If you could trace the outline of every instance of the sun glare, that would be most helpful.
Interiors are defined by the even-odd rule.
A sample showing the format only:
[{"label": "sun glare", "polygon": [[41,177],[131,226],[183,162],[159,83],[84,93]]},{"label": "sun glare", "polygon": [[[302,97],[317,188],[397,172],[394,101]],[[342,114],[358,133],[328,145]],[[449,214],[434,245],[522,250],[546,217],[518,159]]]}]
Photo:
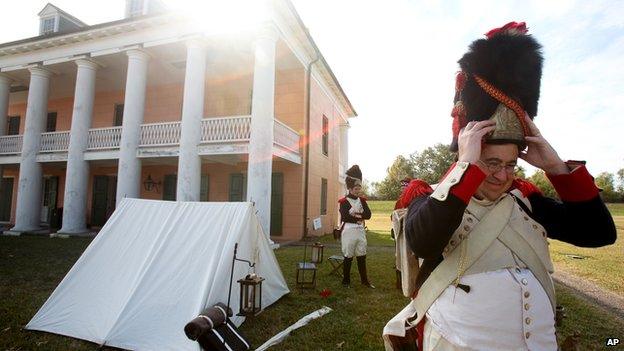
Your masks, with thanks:
[{"label": "sun glare", "polygon": [[255,28],[261,23],[268,19],[268,2],[261,0],[165,0],[168,7],[172,10],[186,16],[196,24],[200,30],[208,34],[239,32]]}]

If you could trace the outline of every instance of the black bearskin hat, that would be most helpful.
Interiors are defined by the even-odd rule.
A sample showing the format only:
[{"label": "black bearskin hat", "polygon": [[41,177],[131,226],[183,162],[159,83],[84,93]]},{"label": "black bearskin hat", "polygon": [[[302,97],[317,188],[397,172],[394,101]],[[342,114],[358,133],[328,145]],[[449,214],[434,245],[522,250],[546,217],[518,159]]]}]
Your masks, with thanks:
[{"label": "black bearskin hat", "polygon": [[540,45],[532,36],[528,35],[525,23],[510,22],[503,27],[492,30],[485,34],[487,38],[474,41],[469,47],[469,51],[458,61],[461,69],[457,76],[456,83],[455,105],[453,109],[453,139],[450,150],[457,151],[457,140],[459,132],[468,122],[495,119],[497,123],[497,129],[485,138],[487,143],[517,143],[522,150],[525,146],[524,137],[529,132],[524,119],[524,112],[532,119],[537,115],[543,59]]},{"label": "black bearskin hat", "polygon": [[353,188],[357,185],[361,185],[362,183],[362,173],[358,165],[354,165],[346,171],[346,180],[345,180],[347,188],[349,189]]}]

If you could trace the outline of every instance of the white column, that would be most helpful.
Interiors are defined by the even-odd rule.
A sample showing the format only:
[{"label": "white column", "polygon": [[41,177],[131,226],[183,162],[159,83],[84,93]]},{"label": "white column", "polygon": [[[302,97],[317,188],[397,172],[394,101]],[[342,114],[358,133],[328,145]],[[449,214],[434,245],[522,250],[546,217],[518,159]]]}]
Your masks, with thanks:
[{"label": "white column", "polygon": [[10,230],[16,232],[32,231],[40,229],[41,198],[42,192],[42,168],[36,159],[40,146],[41,133],[44,131],[47,113],[49,83],[51,72],[41,67],[34,67],[29,69],[30,73],[30,82],[28,94],[27,106],[19,175],[15,226]]},{"label": "white column", "polygon": [[[344,168],[345,172],[348,168],[348,131],[350,127],[346,121],[345,123],[340,124],[340,163]],[[339,176],[344,177],[344,173]]]},{"label": "white column", "polygon": [[8,113],[10,90],[12,79],[7,76],[0,73],[0,136],[4,136],[6,133],[7,117]]},{"label": "white column", "polygon": [[147,68],[149,57],[147,53],[141,50],[132,49],[126,52],[128,59],[128,64],[123,117],[122,129],[119,154],[118,173],[116,200],[117,206],[124,197],[135,198],[139,198],[140,192],[141,161],[137,157],[137,152],[140,140],[140,128],[143,121],[144,114],[147,74]]},{"label": "white column", "polygon": [[71,234],[87,233],[86,222],[87,193],[89,170],[89,163],[83,159],[88,143],[88,132],[91,125],[94,101],[96,72],[98,65],[92,61],[81,59],[76,61],[77,71],[71,127],[64,195],[64,205],[62,227],[58,233]]},{"label": "white column", "polygon": [[275,57],[276,43],[278,36],[276,29],[272,27],[264,27],[255,42],[255,60],[253,84],[252,111],[247,178],[247,201],[254,202],[264,232],[269,238],[270,232],[271,188],[272,156],[274,133],[274,102],[275,80]]},{"label": "white column", "polygon": [[206,48],[200,40],[189,40],[187,44],[187,56],[184,89],[180,144],[178,165],[177,188],[177,201],[200,201],[201,174],[201,161],[197,149],[201,139],[201,121],[203,116],[205,83],[206,59]]}]

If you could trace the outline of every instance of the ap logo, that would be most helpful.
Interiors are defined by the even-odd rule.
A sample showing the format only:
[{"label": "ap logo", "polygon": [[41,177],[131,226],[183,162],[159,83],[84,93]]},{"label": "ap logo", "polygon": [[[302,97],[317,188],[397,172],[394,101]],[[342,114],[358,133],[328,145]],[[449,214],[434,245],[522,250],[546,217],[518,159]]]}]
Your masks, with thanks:
[{"label": "ap logo", "polygon": [[606,341],[606,346],[615,346],[619,345],[620,341],[620,339],[618,338],[608,338]]}]

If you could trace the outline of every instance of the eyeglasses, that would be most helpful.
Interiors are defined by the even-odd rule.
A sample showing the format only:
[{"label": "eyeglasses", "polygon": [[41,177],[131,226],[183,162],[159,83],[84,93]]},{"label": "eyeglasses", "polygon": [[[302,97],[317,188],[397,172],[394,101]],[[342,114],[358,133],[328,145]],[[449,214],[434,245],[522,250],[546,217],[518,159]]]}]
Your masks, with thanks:
[{"label": "eyeglasses", "polygon": [[484,161],[480,160],[481,164],[483,164],[490,173],[496,173],[504,169],[506,173],[511,174],[515,173],[518,169],[516,164],[503,164],[502,162],[492,161]]}]

